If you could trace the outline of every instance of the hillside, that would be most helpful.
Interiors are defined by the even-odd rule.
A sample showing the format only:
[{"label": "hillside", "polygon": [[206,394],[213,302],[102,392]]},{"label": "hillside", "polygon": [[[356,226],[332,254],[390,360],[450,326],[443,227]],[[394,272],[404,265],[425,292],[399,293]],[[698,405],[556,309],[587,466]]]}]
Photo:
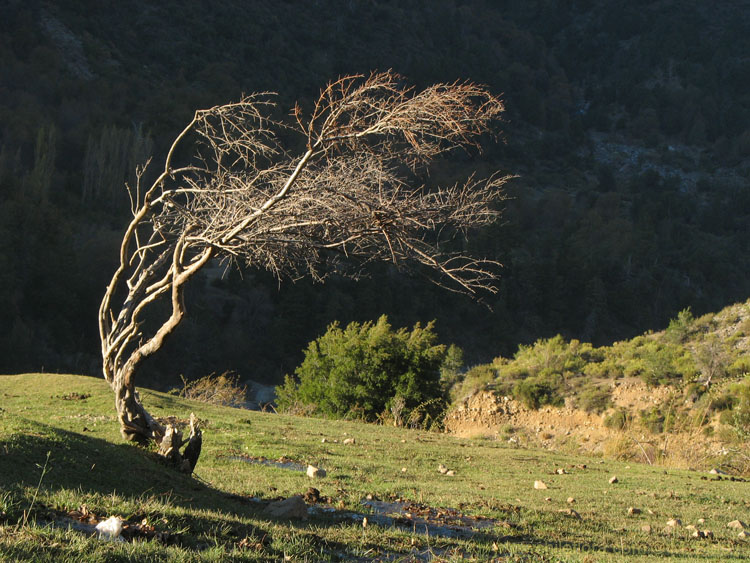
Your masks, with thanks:
[{"label": "hillside", "polygon": [[[745,525],[750,519],[750,496],[746,479],[521,448],[492,439],[473,439],[345,421],[332,422],[210,406],[147,390],[141,396],[155,416],[198,414],[204,428],[204,450],[193,479],[161,466],[152,453],[120,441],[109,389],[104,381],[81,376],[30,374],[0,377],[0,556],[5,560],[64,561],[276,561],[391,561],[395,560],[596,561],[743,561],[747,552]],[[91,535],[94,525],[113,515],[124,519],[123,542],[106,542]],[[273,502],[301,494],[295,516],[274,516],[269,509]],[[327,476],[311,481],[302,471],[311,463],[326,470]]]},{"label": "hillside", "polygon": [[532,444],[555,450],[594,452],[620,458],[674,466],[747,472],[750,468],[746,439],[750,423],[750,301],[729,306],[717,313],[695,318],[688,309],[681,312],[664,331],[647,333],[633,339],[598,348],[575,340],[567,342],[558,336],[521,347],[512,358],[497,357],[491,364],[475,366],[453,387],[454,406],[445,419],[446,430],[464,436],[488,435],[514,443]]},{"label": "hillside", "polygon": [[436,319],[442,340],[460,345],[472,365],[555,334],[603,345],[661,327],[688,305],[697,316],[750,296],[749,261],[750,91],[747,87],[748,11],[740,0],[709,7],[705,2],[547,2],[467,0],[327,2],[229,1],[214,6],[196,1],[120,4],[89,1],[11,0],[0,6],[0,317],[0,370],[100,372],[95,320],[98,303],[114,266],[119,238],[130,212],[122,183],[133,180],[135,166],[153,154],[157,161],[195,109],[237,99],[243,92],[276,91],[282,113],[299,100],[304,107],[327,81],[342,74],[392,68],[418,86],[461,79],[482,82],[504,97],[507,107],[501,144],[488,143],[482,155],[456,155],[431,172],[430,182],[452,182],[474,168],[485,174],[498,169],[519,176],[509,186],[504,223],[472,237],[473,251],[504,263],[499,294],[486,300],[492,311],[384,267],[371,270],[371,279],[357,284],[338,279],[323,287],[306,281],[280,284],[259,272],[221,274],[221,266],[191,289],[189,320],[171,344],[145,368],[150,383],[163,389],[187,377],[232,369],[245,378],[277,383],[298,364],[302,348],[331,322],[367,321],[386,313],[397,327]]}]

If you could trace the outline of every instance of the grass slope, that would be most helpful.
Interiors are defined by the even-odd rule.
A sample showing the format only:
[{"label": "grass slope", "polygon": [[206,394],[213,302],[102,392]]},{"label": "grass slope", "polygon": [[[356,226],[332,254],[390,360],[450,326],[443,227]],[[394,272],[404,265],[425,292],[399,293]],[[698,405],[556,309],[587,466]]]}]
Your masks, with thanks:
[{"label": "grass slope", "polygon": [[[740,561],[750,556],[750,546],[726,525],[732,520],[750,521],[750,483],[696,473],[513,448],[493,440],[471,441],[445,435],[350,422],[309,419],[209,406],[144,389],[142,398],[154,415],[188,417],[192,410],[205,422],[204,449],[194,478],[181,475],[160,464],[151,452],[120,441],[111,392],[104,381],[72,375],[32,374],[0,377],[0,555],[3,560],[67,561],[253,561],[384,560],[613,561],[626,560]],[[419,531],[415,514],[400,514],[401,525],[362,525],[362,516],[370,511],[361,501],[368,495],[385,500],[400,498],[437,509],[455,508],[484,527],[456,538]],[[105,542],[78,532],[44,525],[74,510],[104,518],[114,514],[161,532],[162,541]],[[273,519],[263,512],[267,502],[305,492],[313,484],[326,501],[305,520]],[[303,472],[232,459],[240,454],[321,465],[328,475],[312,483]],[[670,517],[713,531],[713,538],[696,539],[686,526],[663,532]],[[455,476],[441,475],[437,470],[440,463],[455,471]],[[542,479],[550,488],[535,491],[533,481]],[[641,514],[627,515],[630,506],[641,509]],[[610,476],[617,475],[618,483],[609,484]],[[342,444],[350,436],[356,444]],[[653,533],[641,530],[650,523]],[[564,513],[571,507],[580,515]]]}]

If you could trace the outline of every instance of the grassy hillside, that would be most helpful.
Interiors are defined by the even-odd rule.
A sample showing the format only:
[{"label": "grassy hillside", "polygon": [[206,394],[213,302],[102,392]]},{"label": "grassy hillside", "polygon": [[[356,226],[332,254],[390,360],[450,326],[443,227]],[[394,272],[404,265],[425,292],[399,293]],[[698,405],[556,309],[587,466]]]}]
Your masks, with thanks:
[{"label": "grassy hillside", "polygon": [[[745,561],[748,545],[727,523],[750,520],[750,483],[740,479],[514,448],[495,440],[466,440],[450,436],[350,422],[332,422],[209,406],[146,390],[141,397],[155,415],[185,418],[193,411],[204,421],[204,450],[194,478],[179,475],[161,465],[151,452],[123,443],[119,438],[110,391],[104,381],[72,375],[32,374],[0,377],[0,554],[4,560],[69,561],[383,560],[614,561],[624,560]],[[122,543],[105,542],[65,527],[90,517],[95,521],[115,514],[127,520],[127,535],[136,538]],[[269,502],[307,492],[311,485],[319,490],[319,502],[308,492],[308,517],[303,520],[276,519],[264,512]],[[327,476],[313,482],[300,470],[310,463],[326,469]],[[688,524],[713,533],[709,537],[695,538]],[[683,525],[672,529],[665,524],[676,517]],[[549,487],[543,491],[533,488],[537,479]],[[440,463],[455,474],[440,474]]]}]

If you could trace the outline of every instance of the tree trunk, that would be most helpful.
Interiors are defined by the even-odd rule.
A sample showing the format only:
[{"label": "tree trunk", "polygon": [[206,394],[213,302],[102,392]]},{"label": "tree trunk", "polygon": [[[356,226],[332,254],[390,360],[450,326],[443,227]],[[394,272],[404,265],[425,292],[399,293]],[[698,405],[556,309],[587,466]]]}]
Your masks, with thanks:
[{"label": "tree trunk", "polygon": [[[195,415],[191,412],[190,423],[190,433],[188,439],[183,440],[182,433],[176,425],[170,423],[163,425],[152,416],[145,408],[141,402],[137,391],[132,384],[125,384],[126,378],[122,374],[118,374],[113,385],[115,393],[116,408],[122,436],[128,441],[136,441],[144,445],[153,440],[159,446],[158,453],[171,465],[188,474],[192,473],[199,457],[202,445],[202,433],[198,427]],[[184,451],[180,454],[180,448],[185,445]]]}]

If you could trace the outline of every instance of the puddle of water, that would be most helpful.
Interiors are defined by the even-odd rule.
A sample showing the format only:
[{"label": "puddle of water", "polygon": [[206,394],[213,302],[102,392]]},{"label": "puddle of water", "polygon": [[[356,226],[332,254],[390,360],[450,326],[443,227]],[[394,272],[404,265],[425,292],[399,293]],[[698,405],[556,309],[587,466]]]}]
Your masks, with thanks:
[{"label": "puddle of water", "polygon": [[234,455],[227,458],[252,464],[262,465],[295,471],[306,472],[307,468],[307,465],[300,464],[289,460],[271,460],[261,457],[256,457],[241,455]]},{"label": "puddle of water", "polygon": [[496,521],[491,519],[467,516],[454,509],[435,508],[415,503],[395,501],[391,502],[376,500],[365,500],[361,503],[373,511],[373,515],[367,515],[368,520],[383,526],[380,521],[384,520],[387,525],[396,525],[402,527],[407,527],[417,532],[438,536],[453,538],[468,538],[483,530],[488,530],[495,527]]}]

